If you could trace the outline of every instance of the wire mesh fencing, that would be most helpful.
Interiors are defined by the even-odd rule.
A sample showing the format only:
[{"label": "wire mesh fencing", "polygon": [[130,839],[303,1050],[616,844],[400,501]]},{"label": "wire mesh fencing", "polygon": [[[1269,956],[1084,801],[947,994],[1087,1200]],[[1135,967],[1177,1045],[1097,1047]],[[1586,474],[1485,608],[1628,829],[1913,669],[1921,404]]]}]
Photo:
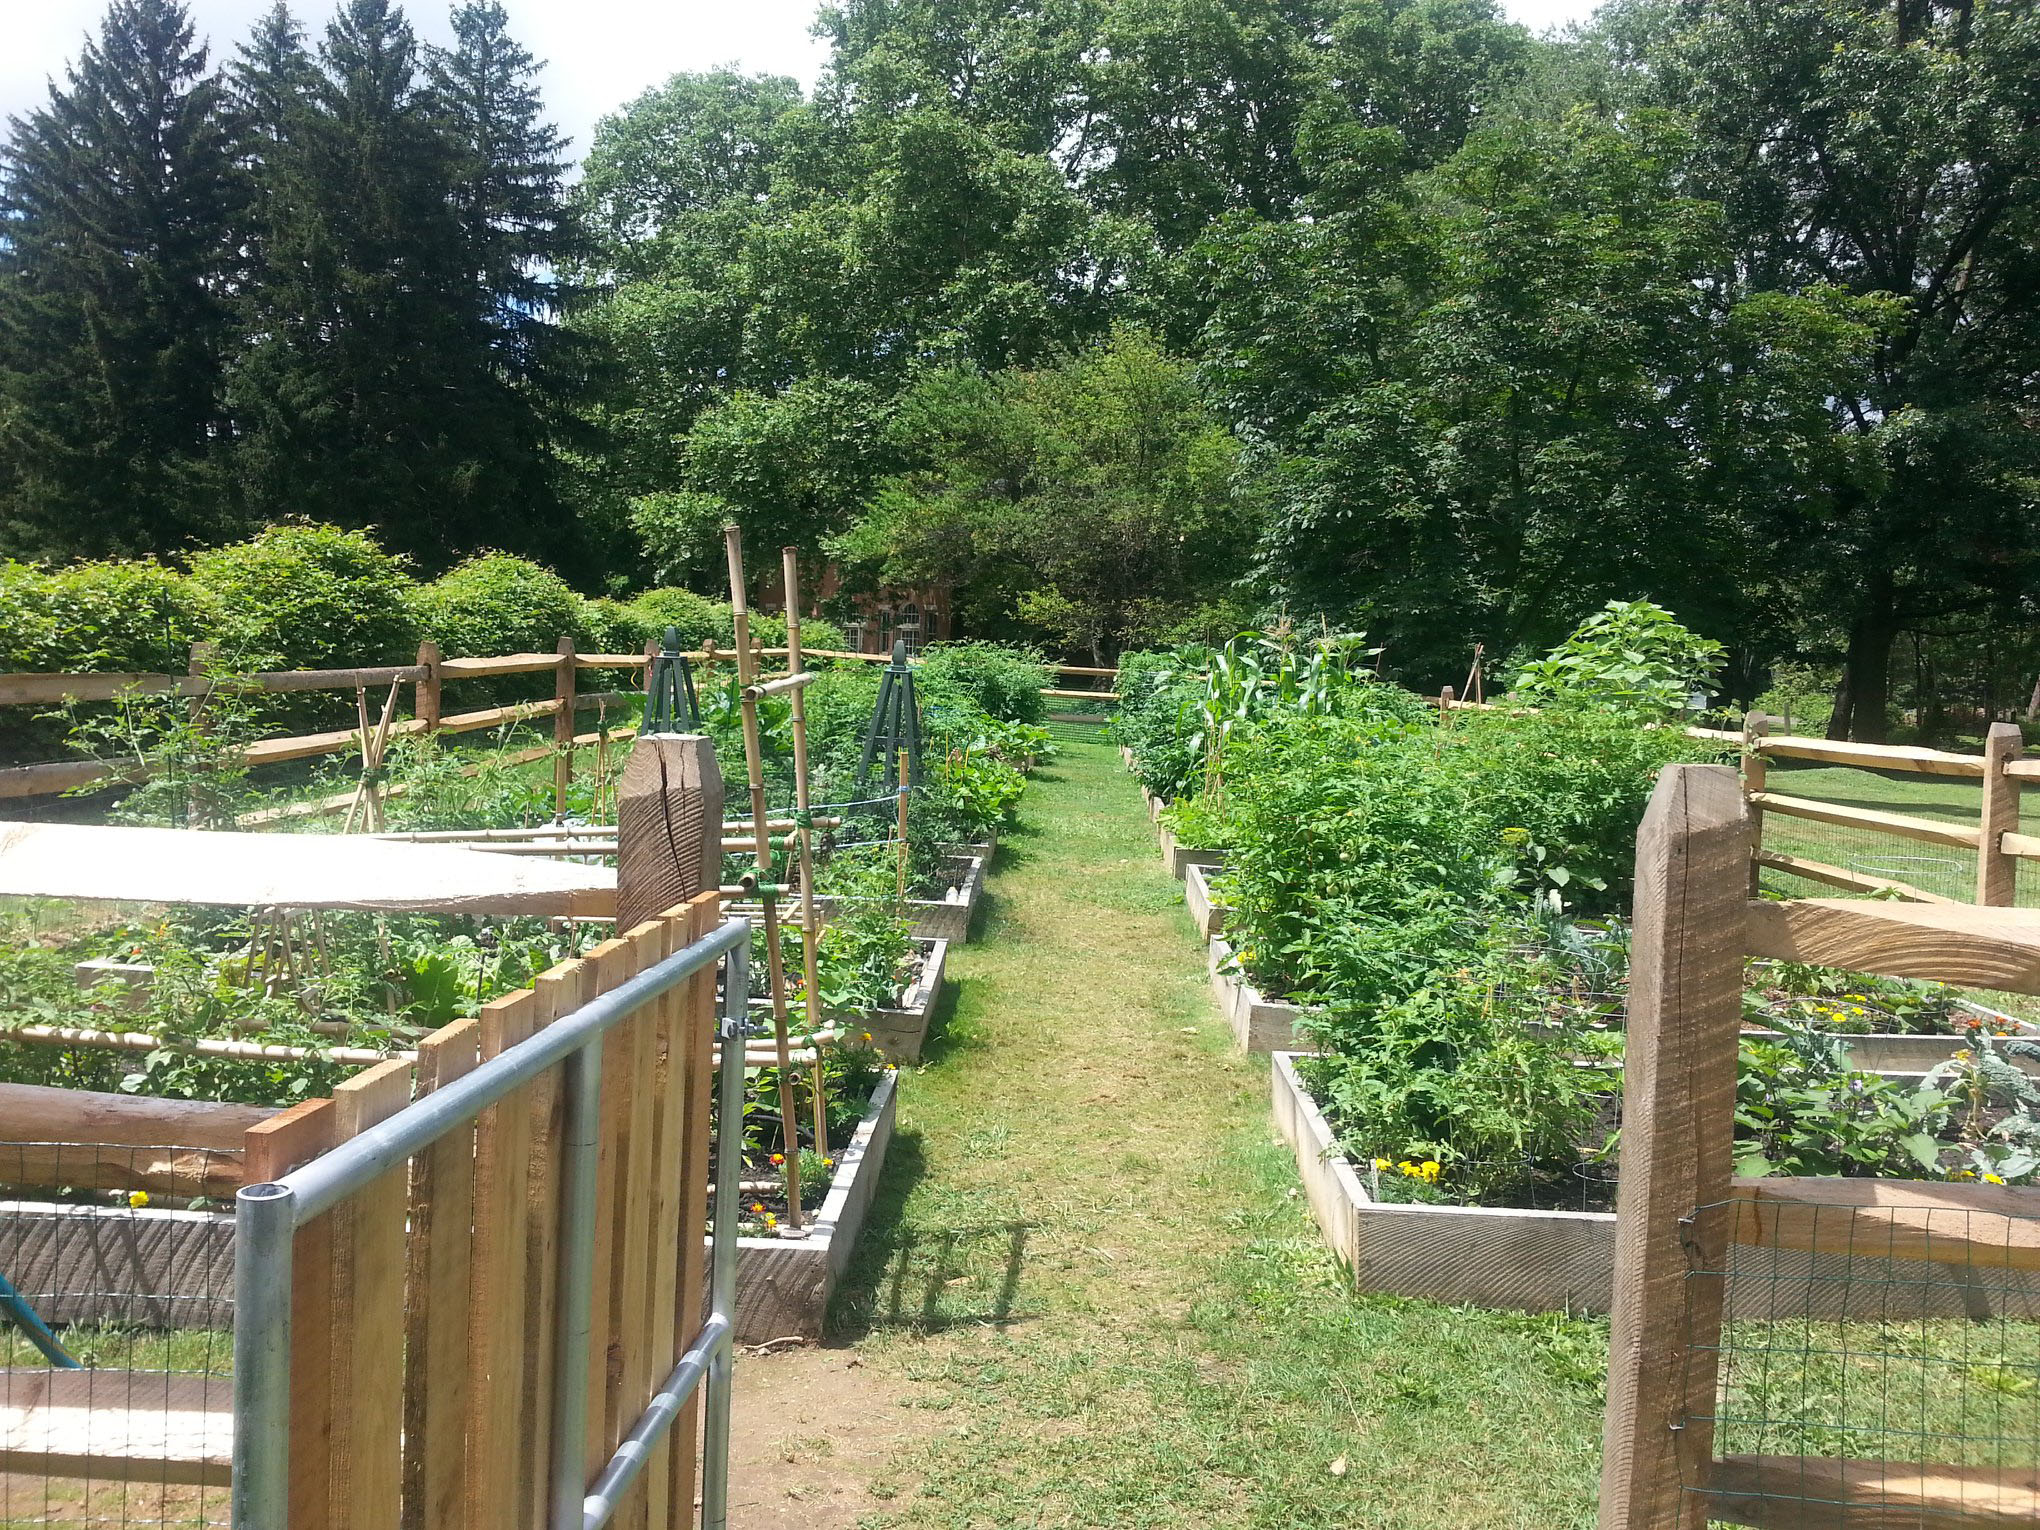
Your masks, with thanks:
[{"label": "wire mesh fencing", "polygon": [[1685,1280],[1687,1364],[1715,1370],[1715,1409],[1685,1422],[1711,1435],[1713,1460],[1684,1479],[1679,1523],[1950,1526],[2031,1523],[2040,1512],[2040,1220],[2013,1191],[1994,1192],[2006,1209],[1986,1208],[1978,1188],[1887,1185],[1866,1205],[1736,1201],[1700,1208],[1693,1227],[1714,1223],[1721,1233],[1695,1237],[1694,1248],[1720,1242],[1721,1257],[1698,1259]]},{"label": "wire mesh fencing", "polygon": [[238,1153],[186,1146],[14,1141],[0,1143],[0,1523],[191,1527],[227,1523],[232,1422],[233,1245],[231,1217],[223,1208],[241,1179]]},{"label": "wire mesh fencing", "polygon": [[[1878,878],[1900,882],[1928,893],[1966,903],[1976,900],[1978,851],[1958,845],[1932,843],[1858,824],[1834,824],[1768,811],[1761,822],[1763,849]],[[1947,824],[1952,829],[1976,829],[1981,812],[1983,788],[1975,781],[1837,767],[1797,767],[1774,760],[1768,764],[1768,789],[1812,801],[1910,816]],[[1773,868],[1765,870],[1766,883],[1793,896],[1841,896],[1840,891]],[[2025,860],[2016,867],[2016,906],[2040,907],[2040,862]],[[2025,830],[2040,834],[2040,793]]]}]

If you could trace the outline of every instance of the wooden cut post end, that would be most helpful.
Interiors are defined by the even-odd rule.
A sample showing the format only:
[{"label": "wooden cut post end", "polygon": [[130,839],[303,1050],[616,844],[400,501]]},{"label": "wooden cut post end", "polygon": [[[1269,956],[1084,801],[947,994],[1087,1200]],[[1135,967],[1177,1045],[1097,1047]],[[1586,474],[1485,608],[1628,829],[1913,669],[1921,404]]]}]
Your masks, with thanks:
[{"label": "wooden cut post end", "polygon": [[724,785],[711,740],[703,735],[653,735],[638,739],[616,789],[618,833],[617,928],[626,931],[720,883]]}]

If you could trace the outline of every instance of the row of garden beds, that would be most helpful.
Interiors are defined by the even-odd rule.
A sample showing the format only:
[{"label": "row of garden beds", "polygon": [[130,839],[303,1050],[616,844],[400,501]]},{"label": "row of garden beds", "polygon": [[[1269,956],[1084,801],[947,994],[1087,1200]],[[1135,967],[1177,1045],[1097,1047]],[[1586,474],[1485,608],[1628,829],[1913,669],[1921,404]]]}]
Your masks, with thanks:
[{"label": "row of garden beds", "polygon": [[[1611,1299],[1615,1164],[1598,1165],[1579,1196],[1582,1210],[1559,1206],[1468,1206],[1382,1197],[1383,1161],[1360,1164],[1339,1150],[1337,1135],[1299,1073],[1298,1026],[1304,1007],[1260,993],[1225,938],[1228,909],[1213,888],[1224,853],[1177,845],[1161,819],[1166,804],[1142,788],[1148,814],[1156,826],[1165,865],[1184,882],[1185,902],[1206,948],[1213,999],[1241,1049],[1271,1055],[1272,1117],[1294,1156],[1309,1205],[1325,1242],[1363,1289],[1442,1301],[1535,1311],[1606,1312]],[[2003,1277],[1952,1283],[1929,1268],[1771,1250],[1743,1250],[1731,1296],[1732,1316],[1888,1317],[1891,1281],[1923,1294],[1908,1316],[2035,1316],[2040,1296]],[[1853,1068],[1912,1084],[1969,1044],[1963,1035],[1833,1033],[1850,1050]],[[2000,1034],[2031,1034],[2025,1021],[1957,999],[1954,1010]],[[1750,1029],[1750,1040],[1781,1042],[1781,1032]],[[2040,1059],[2014,1058],[2027,1072],[2040,1072]]]}]

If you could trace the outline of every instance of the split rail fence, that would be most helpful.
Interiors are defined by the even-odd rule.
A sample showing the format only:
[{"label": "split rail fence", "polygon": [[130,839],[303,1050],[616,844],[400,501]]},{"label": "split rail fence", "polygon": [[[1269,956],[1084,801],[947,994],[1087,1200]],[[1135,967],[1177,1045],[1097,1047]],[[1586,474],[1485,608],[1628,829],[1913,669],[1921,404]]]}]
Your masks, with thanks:
[{"label": "split rail fence", "polygon": [[[216,693],[283,694],[409,686],[414,692],[412,717],[390,722],[386,738],[462,734],[552,718],[553,744],[516,752],[507,763],[528,764],[551,756],[555,761],[555,806],[564,813],[575,748],[595,745],[604,734],[575,732],[576,713],[633,699],[620,692],[579,690],[579,676],[590,671],[644,671],[656,647],[639,654],[583,653],[568,636],[560,638],[555,652],[448,659],[428,640],[410,665],[260,672],[243,675],[209,674],[210,645],[194,644],[190,673],[0,673],[0,706],[107,702],[129,695],[179,696],[199,701]],[[148,778],[148,767],[143,763],[77,759],[0,768],[0,800],[54,796],[95,786],[132,784]],[[238,753],[244,764],[256,768],[360,751],[373,725],[253,741]],[[553,697],[446,714],[442,706],[446,683],[551,673]],[[886,663],[890,655],[805,649],[805,658]],[[1047,697],[1116,702],[1116,691],[1043,688]],[[345,809],[351,798],[344,796],[273,813],[275,817]],[[734,661],[735,652],[710,645],[684,655],[694,662]],[[1111,678],[1116,669],[1060,665],[1058,673]],[[786,658],[787,648],[753,648],[754,658]],[[627,726],[606,730],[609,739],[628,738],[636,729]]]},{"label": "split rail fence", "polygon": [[[1734,1179],[1732,1169],[1743,964],[1749,955],[2040,994],[2040,911],[1854,899],[1752,900],[1745,876],[1753,827],[1736,772],[1727,766],[1678,765],[1664,772],[1639,833],[1610,1356],[1599,1523],[1603,1530],[1653,1530],[1715,1521],[1765,1527],[2029,1527],[2040,1521],[2040,1409],[1970,1380],[1986,1364],[1969,1333],[1978,1326],[2009,1355],[2040,1275],[2040,1189],[1865,1179]],[[1983,1306],[1941,1333],[1922,1318],[1935,1289]],[[1769,1323],[1724,1322],[1739,1281],[1758,1282]],[[1791,1452],[1721,1450],[1755,1441],[1799,1443]],[[1838,1400],[1852,1412],[1821,1430],[1809,1425]],[[1892,1380],[1906,1370],[1924,1377],[1917,1396]],[[1961,1404],[1928,1422],[1936,1394]],[[1754,1369],[1759,1385],[1736,1392],[1737,1372]],[[1966,1458],[1939,1465],[1936,1450]],[[1841,1453],[1811,1448],[1838,1439]]]}]

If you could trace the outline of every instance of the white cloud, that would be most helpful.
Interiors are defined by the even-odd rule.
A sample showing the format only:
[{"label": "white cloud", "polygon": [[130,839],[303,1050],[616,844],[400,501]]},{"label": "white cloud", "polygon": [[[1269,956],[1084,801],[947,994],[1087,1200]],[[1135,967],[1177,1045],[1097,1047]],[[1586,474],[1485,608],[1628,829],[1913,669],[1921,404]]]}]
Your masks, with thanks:
[{"label": "white cloud", "polygon": [[[516,37],[547,65],[540,81],[549,112],[579,153],[585,151],[595,120],[676,72],[732,64],[747,72],[788,74],[811,86],[824,58],[823,46],[809,35],[815,0],[505,0]],[[0,0],[0,117],[19,113],[43,101],[47,79],[60,74],[104,12],[104,0]],[[189,0],[199,31],[211,40],[216,57],[228,57],[269,0]],[[1590,0],[1503,0],[1511,17],[1539,29],[1584,17],[1594,8]],[[442,43],[448,40],[445,5],[414,2],[406,8],[421,37]],[[332,12],[327,0],[298,0],[297,15],[315,32]]]}]

